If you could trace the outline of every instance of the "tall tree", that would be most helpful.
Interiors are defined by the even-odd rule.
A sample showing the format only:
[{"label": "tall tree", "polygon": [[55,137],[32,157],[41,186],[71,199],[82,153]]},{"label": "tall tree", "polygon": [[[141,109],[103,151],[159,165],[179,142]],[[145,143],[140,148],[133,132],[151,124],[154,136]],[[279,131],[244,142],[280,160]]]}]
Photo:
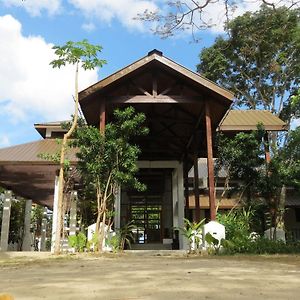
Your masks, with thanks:
[{"label": "tall tree", "polygon": [[82,177],[83,185],[88,196],[94,198],[97,205],[97,211],[96,232],[98,239],[98,250],[101,251],[106,232],[105,225],[109,228],[112,224],[112,213],[114,209],[114,203],[117,190],[120,185],[127,185],[141,191],[145,189],[145,185],[138,181],[136,174],[138,170],[136,162],[141,149],[133,142],[134,138],[148,133],[148,128],[144,127],[145,115],[141,113],[136,113],[132,107],[128,107],[123,110],[118,109],[114,111],[114,122],[105,125],[105,133],[94,127],[90,126],[86,126],[78,129],[75,136],[74,145],[79,148],[78,157],[79,158],[78,167]]},{"label": "tall tree", "polygon": [[98,54],[101,52],[102,48],[101,46],[89,44],[87,40],[83,40],[78,42],[68,41],[64,46],[54,46],[53,48],[58,58],[54,60],[50,63],[53,68],[60,68],[66,65],[75,65],[75,95],[74,93],[75,106],[74,117],[70,128],[63,138],[60,155],[59,183],[58,184],[58,199],[57,222],[54,251],[56,255],[60,253],[61,235],[63,220],[64,177],[65,155],[68,140],[76,128],[77,125],[79,100],[78,99],[78,82],[79,66],[85,70],[91,70],[102,66],[106,61],[98,58]]},{"label": "tall tree", "polygon": [[200,55],[200,63],[197,67],[197,71],[201,73],[208,78],[229,89],[235,93],[237,99],[236,104],[242,106],[246,106],[251,109],[255,109],[260,108],[268,110],[279,115],[287,102],[292,101],[290,96],[299,87],[300,79],[300,10],[280,8],[275,11],[269,7],[263,5],[260,10],[254,13],[249,12],[235,19],[228,23],[227,27],[229,34],[228,38],[220,36],[211,47],[203,49]]}]

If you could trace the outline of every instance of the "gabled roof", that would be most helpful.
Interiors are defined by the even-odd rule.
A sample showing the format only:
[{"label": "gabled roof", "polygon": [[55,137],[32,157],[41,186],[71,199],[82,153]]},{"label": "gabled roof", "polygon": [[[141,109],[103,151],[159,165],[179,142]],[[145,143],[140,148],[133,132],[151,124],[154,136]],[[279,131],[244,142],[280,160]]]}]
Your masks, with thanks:
[{"label": "gabled roof", "polygon": [[154,49],[148,53],[148,55],[131,64],[107,77],[84,90],[79,93],[80,102],[82,101],[90,95],[108,87],[109,86],[128,76],[152,63],[157,63],[166,68],[170,70],[183,76],[196,84],[201,85],[202,87],[214,92],[223,98],[227,99],[228,101],[232,101],[234,97],[234,94],[227,90],[219,86],[213,82],[204,77],[199,74],[192,71],[166,57],[158,50]]},{"label": "gabled roof", "polygon": [[279,131],[286,130],[286,123],[279,118],[275,115],[268,111],[262,110],[230,110],[225,116],[218,126],[218,131],[249,131],[257,129],[257,124],[262,123],[264,126],[265,130],[270,131]]}]

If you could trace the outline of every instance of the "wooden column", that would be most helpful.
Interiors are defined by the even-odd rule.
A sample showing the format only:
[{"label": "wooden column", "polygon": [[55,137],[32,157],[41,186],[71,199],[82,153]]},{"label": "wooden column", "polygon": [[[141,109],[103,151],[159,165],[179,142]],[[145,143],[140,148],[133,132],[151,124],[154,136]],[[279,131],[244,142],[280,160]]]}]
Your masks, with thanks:
[{"label": "wooden column", "polygon": [[267,164],[269,164],[271,159],[270,152],[269,139],[268,132],[266,132],[263,139],[264,139],[265,156],[266,165]]},{"label": "wooden column", "polygon": [[100,105],[100,118],[99,123],[100,123],[99,125],[100,133],[104,134],[105,130],[106,115],[105,106],[105,101],[102,101]]},{"label": "wooden column", "polygon": [[199,181],[198,164],[198,157],[196,152],[194,155],[194,188],[195,206],[195,221],[198,222],[200,221],[200,198],[199,185]]},{"label": "wooden column", "polygon": [[212,138],[211,117],[210,108],[208,103],[206,100],[205,107],[205,117],[206,127],[207,149],[207,158],[208,180],[209,196],[210,214],[210,218],[213,222],[216,218],[215,194],[214,169],[213,155]]}]

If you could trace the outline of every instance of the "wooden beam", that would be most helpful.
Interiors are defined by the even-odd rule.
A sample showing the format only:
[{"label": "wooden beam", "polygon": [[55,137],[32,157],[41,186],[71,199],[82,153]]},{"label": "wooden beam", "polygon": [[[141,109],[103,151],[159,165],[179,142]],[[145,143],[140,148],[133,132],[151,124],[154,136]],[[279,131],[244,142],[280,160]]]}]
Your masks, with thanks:
[{"label": "wooden beam", "polygon": [[158,87],[157,78],[157,74],[154,72],[152,75],[152,87],[153,89],[152,94],[154,98],[156,98],[158,94]]},{"label": "wooden beam", "polygon": [[208,101],[206,101],[205,104],[205,115],[206,127],[207,149],[207,164],[208,174],[209,194],[210,216],[211,221],[215,221],[216,219],[216,215],[215,194],[215,190],[214,173],[214,169],[212,141],[212,131],[211,118],[210,107]]},{"label": "wooden beam", "polygon": [[145,95],[149,97],[153,97],[152,98],[154,97],[147,91],[142,87],[137,84],[136,82],[132,81],[131,82],[133,86],[134,86]]},{"label": "wooden beam", "polygon": [[188,140],[188,143],[186,145],[186,150],[187,152],[192,143],[195,137],[196,132],[198,128],[199,127],[204,114],[204,111],[206,110],[203,109],[200,114],[197,121],[193,132]]},{"label": "wooden beam", "polygon": [[198,159],[197,150],[194,155],[194,188],[195,206],[195,222],[199,222],[200,220],[200,199],[199,184],[199,180],[198,163]]},{"label": "wooden beam", "polygon": [[155,104],[162,103],[169,103],[173,104],[180,103],[199,103],[199,98],[197,97],[193,97],[187,96],[189,97],[174,95],[170,95],[156,96],[155,98],[144,95],[131,95],[127,96],[116,96],[108,97],[108,100],[112,103],[157,103]]},{"label": "wooden beam", "polygon": [[99,125],[100,133],[103,134],[104,134],[105,130],[105,122],[106,116],[105,105],[105,101],[101,101],[100,106],[100,114],[99,118],[100,116]]}]

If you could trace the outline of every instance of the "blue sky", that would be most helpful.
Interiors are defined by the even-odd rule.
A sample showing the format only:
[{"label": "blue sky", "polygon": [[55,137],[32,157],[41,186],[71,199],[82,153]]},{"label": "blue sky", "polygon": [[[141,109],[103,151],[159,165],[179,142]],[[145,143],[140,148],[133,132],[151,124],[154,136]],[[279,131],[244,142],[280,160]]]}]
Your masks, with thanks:
[{"label": "blue sky", "polygon": [[[108,64],[99,70],[80,73],[80,87],[84,88],[107,76],[123,67],[144,56],[151,50],[155,48],[161,50],[166,56],[190,69],[195,70],[201,48],[212,44],[216,35],[222,32],[222,21],[219,17],[224,15],[223,7],[217,4],[208,11],[207,18],[216,18],[219,24],[210,31],[206,30],[200,33],[202,39],[200,43],[191,43],[191,36],[187,33],[163,40],[153,34],[146,25],[132,19],[138,12],[142,12],[146,9],[155,10],[164,10],[166,1],[160,0],[9,0],[0,0],[0,139],[0,148],[40,139],[33,126],[34,123],[67,119],[73,111],[73,84],[74,71],[72,67],[54,70],[48,64],[54,58],[52,49],[53,45],[62,44],[69,40],[77,41],[87,38],[91,43],[102,45],[103,49],[101,56]],[[253,2],[246,7],[240,9],[236,12],[240,14],[249,9],[253,10],[258,8],[258,4]]]}]

